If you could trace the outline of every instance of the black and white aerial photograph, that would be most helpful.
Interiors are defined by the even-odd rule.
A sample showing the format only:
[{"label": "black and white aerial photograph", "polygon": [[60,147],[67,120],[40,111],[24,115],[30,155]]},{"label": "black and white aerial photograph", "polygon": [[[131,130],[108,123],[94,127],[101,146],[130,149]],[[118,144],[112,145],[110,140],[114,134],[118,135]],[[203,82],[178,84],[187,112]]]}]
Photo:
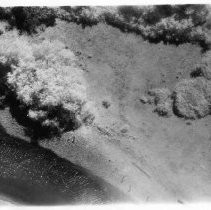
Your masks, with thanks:
[{"label": "black and white aerial photograph", "polygon": [[114,204],[151,204],[168,203],[180,206],[197,202],[211,202],[211,4],[171,4],[98,6],[84,5],[72,6],[68,5],[54,6],[0,6],[0,208],[6,206],[76,206],[80,205],[103,206]]}]

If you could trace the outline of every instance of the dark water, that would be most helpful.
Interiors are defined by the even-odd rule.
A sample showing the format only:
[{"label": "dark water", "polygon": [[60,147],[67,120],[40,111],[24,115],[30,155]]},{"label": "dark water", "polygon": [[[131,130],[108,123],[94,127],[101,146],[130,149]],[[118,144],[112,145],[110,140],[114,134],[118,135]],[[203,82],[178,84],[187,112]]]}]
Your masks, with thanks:
[{"label": "dark water", "polygon": [[98,178],[94,176],[89,172],[77,166],[66,160],[59,157],[49,150],[28,143],[20,139],[9,136],[1,126],[0,129],[0,195],[3,195],[21,204],[36,205],[45,205],[78,204],[91,204],[89,203],[97,204],[118,202],[128,200],[125,196],[112,186]]}]

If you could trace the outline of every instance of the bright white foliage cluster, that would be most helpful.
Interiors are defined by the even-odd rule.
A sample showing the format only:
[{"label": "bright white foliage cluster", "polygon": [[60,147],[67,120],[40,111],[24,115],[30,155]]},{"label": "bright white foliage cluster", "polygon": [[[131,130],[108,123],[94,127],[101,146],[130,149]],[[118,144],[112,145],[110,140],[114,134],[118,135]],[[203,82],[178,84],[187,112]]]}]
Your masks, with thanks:
[{"label": "bright white foliage cluster", "polygon": [[[50,110],[54,107],[59,107],[69,113],[69,119],[74,118],[80,121],[81,120],[82,112],[88,112],[83,110],[86,100],[86,82],[84,78],[84,72],[76,65],[76,58],[72,51],[65,48],[65,46],[62,42],[45,40],[34,43],[27,37],[18,35],[17,31],[11,31],[3,34],[0,38],[0,61],[2,64],[11,66],[11,72],[8,73],[7,81],[12,90],[16,93],[18,100],[28,107],[28,115],[31,119],[40,121],[42,125],[60,127],[60,120],[64,118],[61,116],[54,116],[49,118]],[[64,120],[68,122],[68,118]]]}]

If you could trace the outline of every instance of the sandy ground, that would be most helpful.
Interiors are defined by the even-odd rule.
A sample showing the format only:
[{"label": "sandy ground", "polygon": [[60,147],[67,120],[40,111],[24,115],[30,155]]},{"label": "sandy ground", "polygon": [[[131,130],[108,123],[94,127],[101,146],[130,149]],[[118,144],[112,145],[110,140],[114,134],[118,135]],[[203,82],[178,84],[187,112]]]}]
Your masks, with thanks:
[{"label": "sandy ground", "polygon": [[121,136],[109,130],[94,128],[89,129],[85,128],[79,131],[75,135],[74,143],[70,134],[66,134],[64,138],[59,141],[58,140],[48,143],[43,141],[43,146],[50,148],[60,155],[95,172],[98,175],[138,201],[170,201],[187,202],[208,199],[211,191],[210,174],[210,128],[205,125],[207,122],[194,123],[187,128],[180,122],[174,122],[178,120],[174,118],[173,122],[160,122],[152,127],[146,124],[142,127],[137,135],[126,134]]}]

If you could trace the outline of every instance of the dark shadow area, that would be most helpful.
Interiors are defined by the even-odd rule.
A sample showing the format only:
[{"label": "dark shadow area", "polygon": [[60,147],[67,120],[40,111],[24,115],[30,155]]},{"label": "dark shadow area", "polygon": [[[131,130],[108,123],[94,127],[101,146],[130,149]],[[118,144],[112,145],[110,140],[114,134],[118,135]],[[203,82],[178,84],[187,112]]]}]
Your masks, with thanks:
[{"label": "dark shadow area", "polygon": [[176,99],[176,92],[173,92],[172,95],[172,108],[173,114],[181,118],[185,119],[185,117],[181,114],[177,108],[176,102],[175,97]]},{"label": "dark shadow area", "polygon": [[124,195],[112,186],[99,178],[94,176],[88,171],[80,167],[75,165],[68,161],[59,157],[49,150],[28,143],[20,139],[12,137],[5,132],[4,128],[0,125],[0,195],[6,196],[19,203],[31,205],[40,205],[83,204],[94,204],[129,201],[129,199]]},{"label": "dark shadow area", "polygon": [[[58,128],[54,127],[47,126],[43,126],[40,121],[30,119],[27,115],[28,111],[31,107],[26,106],[18,100],[17,101],[17,97],[14,92],[10,92],[8,93],[6,98],[5,103],[9,108],[11,114],[13,118],[15,118],[18,123],[23,126],[25,130],[25,134],[31,138],[32,143],[37,144],[39,140],[44,138],[59,137],[61,136],[61,132]],[[52,119],[57,118],[60,123],[59,125],[62,129],[63,127],[63,132],[77,129],[80,125],[75,119],[74,121],[74,116],[71,117],[68,111],[65,110],[60,107],[52,107],[50,111],[49,112],[50,107],[46,107],[46,111],[48,111],[48,119]]]},{"label": "dark shadow area", "polygon": [[197,68],[198,69],[196,69],[190,73],[190,77],[194,78],[203,76],[202,71],[201,70]]},{"label": "dark shadow area", "polygon": [[26,135],[30,137],[33,144],[37,144],[39,139],[44,138],[49,138],[53,136],[53,135],[58,136],[59,136],[59,134],[56,130],[50,129],[51,128],[41,126],[40,122],[31,120],[28,116],[27,118],[28,109],[30,109],[19,102],[21,101],[18,101],[16,96],[13,92],[8,90],[8,92],[5,99],[4,104],[9,107],[10,112],[12,116],[20,125],[24,126],[24,130]]}]

